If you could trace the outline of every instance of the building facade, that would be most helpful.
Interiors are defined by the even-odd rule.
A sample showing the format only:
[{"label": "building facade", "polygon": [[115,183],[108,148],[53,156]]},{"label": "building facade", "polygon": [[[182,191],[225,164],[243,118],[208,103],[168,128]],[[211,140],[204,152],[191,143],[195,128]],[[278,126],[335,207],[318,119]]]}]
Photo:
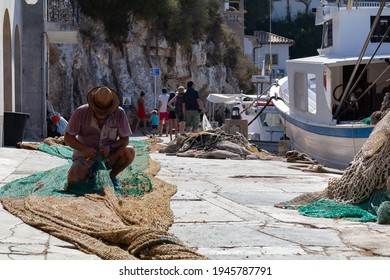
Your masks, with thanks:
[{"label": "building facade", "polygon": [[2,25],[0,33],[0,146],[4,146],[4,139],[10,134],[20,129],[20,123],[14,123],[12,129],[4,129],[10,125],[7,116],[15,116],[19,113],[29,117],[23,130],[25,139],[40,140],[47,136],[47,122],[46,99],[48,91],[48,62],[49,56],[48,47],[50,43],[76,43],[78,32],[74,30],[73,25],[50,21],[54,17],[68,18],[67,14],[62,16],[62,11],[69,11],[72,15],[72,9],[63,9],[78,1],[64,0],[0,0],[0,21]]},{"label": "building facade", "polygon": [[[2,102],[0,102],[0,146],[4,146],[4,138],[10,138],[10,134],[13,134],[20,129],[21,123],[14,121],[19,119],[11,116],[23,113],[35,121],[27,121],[26,128],[28,130],[35,129],[34,133],[29,136],[34,137],[43,137],[46,114],[44,114],[45,106],[42,100],[42,81],[43,77],[42,64],[42,60],[43,8],[43,3],[32,5],[28,4],[29,0],[25,1],[19,0],[2,0],[0,3],[0,20],[2,27],[0,30],[0,98]],[[6,130],[5,127],[12,127]]]},{"label": "building facade", "polygon": [[223,23],[227,25],[233,32],[235,39],[242,48],[244,47],[244,33],[245,29],[244,22],[244,17],[245,13],[244,6],[244,0],[225,0],[221,5],[220,11],[223,21]]},{"label": "building facade", "polygon": [[263,31],[255,31],[253,36],[245,36],[245,47],[244,49],[246,54],[252,57],[257,70],[259,75],[263,75],[270,76],[273,78],[280,78],[286,75],[285,64],[289,57],[289,47],[295,43],[293,40],[271,33]]},{"label": "building facade", "polygon": [[20,111],[23,105],[22,100],[22,93],[23,89],[22,84],[22,47],[23,33],[22,8],[21,10],[22,1],[8,0],[2,0],[0,3],[0,21],[1,25],[0,32],[0,112],[0,146],[3,146],[3,142],[4,134],[3,130],[4,118],[4,112],[9,112]]}]

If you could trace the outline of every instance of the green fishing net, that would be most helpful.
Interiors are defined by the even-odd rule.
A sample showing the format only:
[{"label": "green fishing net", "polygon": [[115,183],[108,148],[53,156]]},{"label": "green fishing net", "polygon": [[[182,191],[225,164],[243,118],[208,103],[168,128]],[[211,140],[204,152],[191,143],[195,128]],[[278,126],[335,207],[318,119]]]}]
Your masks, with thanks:
[{"label": "green fishing net", "polygon": [[[69,160],[69,163],[52,169],[34,174],[11,182],[0,188],[0,197],[27,197],[31,195],[44,196],[74,196],[92,193],[101,194],[104,185],[114,187],[109,176],[109,171],[102,160],[97,161],[95,168],[96,176],[90,180],[83,182],[77,183],[67,186],[66,180],[68,171],[71,165],[71,161],[73,150],[69,146],[57,145],[40,144],[37,148],[43,152],[62,158]],[[147,148],[150,144],[140,141],[131,140],[130,143],[136,150],[136,156],[132,164],[129,166],[118,175],[118,180],[121,188],[115,191],[118,195],[139,196],[152,191],[152,184],[150,179],[143,171],[149,167],[149,152]]]},{"label": "green fishing net", "polygon": [[366,222],[376,222],[377,218],[375,215],[357,205],[341,203],[335,201],[322,199],[317,201],[298,208],[298,212],[306,216],[324,218],[341,218],[353,221]]},{"label": "green fishing net", "polygon": [[276,204],[275,206],[292,209],[294,207],[303,215],[315,217],[340,218],[351,219],[357,221],[376,221],[380,224],[390,224],[390,193],[386,188],[386,182],[390,175],[390,115],[387,110],[382,112],[382,118],[377,124],[367,140],[354,158],[349,167],[345,170],[340,178],[331,178],[326,189],[319,192],[305,193],[289,201]]},{"label": "green fishing net", "polygon": [[358,204],[352,204],[339,202],[327,199],[322,199],[297,208],[298,212],[306,216],[328,218],[342,218],[347,220],[363,222],[377,222],[380,224],[386,224],[390,223],[390,192],[385,188],[374,190],[368,199]]}]

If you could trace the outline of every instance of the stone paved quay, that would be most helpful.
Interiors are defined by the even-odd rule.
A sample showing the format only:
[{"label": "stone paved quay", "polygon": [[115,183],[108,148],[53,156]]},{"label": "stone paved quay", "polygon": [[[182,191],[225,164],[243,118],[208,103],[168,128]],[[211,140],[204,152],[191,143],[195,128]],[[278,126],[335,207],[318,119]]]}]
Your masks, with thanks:
[{"label": "stone paved quay", "polygon": [[[376,223],[353,222],[340,219],[313,218],[300,215],[297,211],[275,208],[274,204],[292,199],[302,193],[323,190],[327,185],[327,181],[336,174],[305,172],[291,168],[292,164],[279,160],[221,160],[186,158],[154,153],[150,156],[162,165],[157,177],[178,186],[178,190],[171,200],[171,207],[174,213],[175,221],[170,231],[186,244],[212,260],[282,260],[286,259],[301,260],[389,259],[390,255],[390,225],[380,225]],[[9,213],[0,206],[0,260],[73,260],[98,259],[98,257],[78,251],[75,246],[25,224],[18,218]],[[41,171],[63,165],[67,160],[54,157],[39,151],[2,147],[0,151],[0,187],[13,180]],[[144,137],[131,137],[138,140]]]}]

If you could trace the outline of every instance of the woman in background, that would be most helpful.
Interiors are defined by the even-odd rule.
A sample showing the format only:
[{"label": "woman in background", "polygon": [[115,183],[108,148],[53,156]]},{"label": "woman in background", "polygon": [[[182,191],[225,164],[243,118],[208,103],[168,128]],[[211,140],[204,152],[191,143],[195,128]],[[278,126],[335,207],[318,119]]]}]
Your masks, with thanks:
[{"label": "woman in background", "polygon": [[143,130],[142,132],[145,136],[146,132],[146,127],[147,117],[145,107],[145,99],[144,101],[145,92],[141,90],[140,97],[137,101],[137,121],[136,125],[135,132],[138,132],[138,130],[140,122],[141,122],[143,126]]},{"label": "woman in background", "polygon": [[175,111],[176,117],[177,123],[178,121],[179,133],[184,136],[185,130],[185,126],[186,122],[184,114],[182,105],[183,101],[183,95],[185,91],[185,89],[183,86],[179,86],[179,87],[176,93],[176,96],[169,101],[168,106]]}]

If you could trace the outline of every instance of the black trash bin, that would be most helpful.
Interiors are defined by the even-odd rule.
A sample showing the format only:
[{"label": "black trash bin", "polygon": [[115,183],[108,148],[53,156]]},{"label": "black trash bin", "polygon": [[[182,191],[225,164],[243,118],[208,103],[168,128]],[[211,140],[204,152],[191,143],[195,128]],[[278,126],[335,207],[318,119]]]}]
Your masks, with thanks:
[{"label": "black trash bin", "polygon": [[4,112],[4,146],[16,146],[17,143],[23,141],[24,134],[27,120],[29,118],[29,114],[28,113],[16,112]]}]

